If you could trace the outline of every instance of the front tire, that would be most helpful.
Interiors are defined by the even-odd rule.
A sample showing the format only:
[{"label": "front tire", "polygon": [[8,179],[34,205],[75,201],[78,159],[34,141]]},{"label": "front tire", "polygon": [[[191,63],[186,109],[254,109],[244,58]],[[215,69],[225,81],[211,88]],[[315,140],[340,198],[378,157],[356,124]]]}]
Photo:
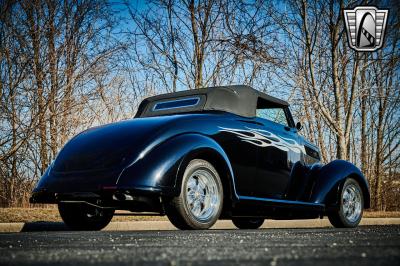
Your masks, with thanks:
[{"label": "front tire", "polygon": [[80,230],[97,231],[102,229],[107,226],[110,222],[114,214],[115,209],[103,209],[92,206],[88,206],[83,204],[73,203],[59,203],[58,207],[61,218],[68,227],[73,230]]},{"label": "front tire", "polygon": [[351,178],[347,178],[340,193],[339,205],[340,203],[339,210],[328,213],[329,220],[334,227],[341,228],[351,228],[355,227],[360,223],[363,213],[364,201],[362,191],[357,181]]},{"label": "front tire", "polygon": [[257,229],[263,225],[264,221],[264,219],[262,218],[242,217],[235,217],[231,219],[233,220],[232,221],[235,226],[240,229]]},{"label": "front tire", "polygon": [[218,172],[216,170],[209,162],[199,159],[195,159],[190,161],[186,168],[182,178],[181,192],[179,196],[167,201],[165,208],[167,216],[173,225],[179,229],[185,230],[196,229],[209,229],[218,219],[222,210],[223,202],[223,189]]}]

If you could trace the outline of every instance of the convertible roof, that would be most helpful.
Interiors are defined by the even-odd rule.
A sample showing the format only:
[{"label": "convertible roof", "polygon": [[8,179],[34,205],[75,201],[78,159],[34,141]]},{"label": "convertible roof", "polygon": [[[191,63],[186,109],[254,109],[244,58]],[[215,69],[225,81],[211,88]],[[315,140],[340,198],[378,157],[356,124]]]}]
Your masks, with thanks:
[{"label": "convertible roof", "polygon": [[[209,110],[225,111],[246,117],[254,117],[256,114],[256,110],[257,106],[262,108],[275,107],[286,107],[290,105],[287,102],[258,91],[249,86],[241,85],[235,85],[231,86],[210,87],[194,90],[188,90],[158,95],[144,99],[139,106],[138,111],[135,117],[144,117],[186,112]],[[183,108],[174,108],[155,111],[155,105],[161,102],[179,100],[196,97],[198,97],[198,103],[192,106]]]}]

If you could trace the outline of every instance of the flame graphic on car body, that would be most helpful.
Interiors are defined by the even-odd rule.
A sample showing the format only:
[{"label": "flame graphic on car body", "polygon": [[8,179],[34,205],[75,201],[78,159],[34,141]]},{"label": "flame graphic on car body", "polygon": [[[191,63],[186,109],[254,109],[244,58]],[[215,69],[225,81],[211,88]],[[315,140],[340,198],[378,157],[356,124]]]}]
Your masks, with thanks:
[{"label": "flame graphic on car body", "polygon": [[255,129],[246,127],[246,130],[230,128],[220,127],[220,132],[227,132],[232,133],[239,137],[243,141],[261,147],[275,147],[281,150],[286,151],[292,151],[296,153],[306,153],[304,146],[298,144],[295,140],[288,138],[281,137],[269,131],[260,129]]}]

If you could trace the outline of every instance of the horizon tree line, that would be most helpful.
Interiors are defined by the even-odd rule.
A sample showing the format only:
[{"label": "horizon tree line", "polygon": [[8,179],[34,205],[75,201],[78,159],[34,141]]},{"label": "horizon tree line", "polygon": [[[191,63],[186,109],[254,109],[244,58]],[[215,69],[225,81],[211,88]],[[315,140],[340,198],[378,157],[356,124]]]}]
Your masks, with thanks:
[{"label": "horizon tree line", "polygon": [[154,94],[219,85],[243,84],[290,101],[296,119],[304,125],[302,134],[320,147],[323,163],[338,159],[349,160],[362,169],[370,184],[374,210],[399,210],[400,197],[400,158],[399,27],[399,10],[394,0],[377,3],[381,7],[390,7],[384,46],[380,51],[357,53],[348,47],[342,10],[365,2],[359,1],[317,1],[295,0],[278,1],[202,0],[148,0],[144,6],[141,2],[125,1],[119,4],[106,1],[84,0],[52,1],[48,0],[18,1],[0,0],[0,206],[27,206],[30,193],[37,181],[68,139],[86,128],[133,117],[141,100]]}]

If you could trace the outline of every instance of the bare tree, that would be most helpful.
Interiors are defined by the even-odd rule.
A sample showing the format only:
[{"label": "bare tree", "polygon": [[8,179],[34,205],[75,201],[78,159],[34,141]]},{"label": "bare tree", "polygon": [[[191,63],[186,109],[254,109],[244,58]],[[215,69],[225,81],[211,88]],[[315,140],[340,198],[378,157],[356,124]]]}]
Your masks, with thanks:
[{"label": "bare tree", "polygon": [[7,206],[27,205],[30,190],[67,140],[77,133],[95,125],[132,118],[141,99],[158,93],[230,84],[247,84],[290,101],[296,118],[304,124],[304,134],[321,148],[322,162],[328,162],[337,158],[351,161],[360,167],[370,182],[374,209],[397,208],[400,200],[398,191],[400,166],[399,59],[399,22],[398,7],[393,0],[384,1],[384,5],[391,6],[384,48],[374,53],[358,53],[348,48],[342,12],[342,8],[352,8],[355,2],[342,0],[317,1],[295,0],[280,1],[202,0],[147,0],[145,6],[137,6],[131,1],[124,1],[120,4],[94,0],[74,1],[70,0],[58,1],[45,0],[23,1],[0,0],[0,204]]},{"label": "bare tree", "polygon": [[[399,53],[398,36],[398,8],[391,9],[392,14],[386,42],[386,47],[376,54],[359,53],[348,49],[341,9],[351,7],[344,1],[335,1],[323,2],[298,0],[300,1],[288,1],[288,6],[293,13],[289,16],[285,13],[278,13],[275,19],[291,44],[287,51],[294,60],[284,68],[286,74],[283,78],[292,80],[288,87],[292,87],[305,110],[303,117],[306,122],[307,134],[321,146],[322,157],[326,161],[336,158],[350,160],[360,166],[370,182],[373,193],[374,208],[383,209],[384,194],[383,187],[385,177],[391,171],[398,172],[398,130],[393,127],[398,124],[398,119],[393,120],[393,115],[398,108],[398,95],[393,90],[393,85],[398,78],[398,57]],[[332,136],[336,137],[332,146]],[[282,16],[287,22],[282,23]]]},{"label": "bare tree", "polygon": [[[88,1],[35,1],[27,2],[3,1],[0,11],[1,34],[0,39],[0,71],[1,77],[0,92],[1,108],[0,155],[1,197],[11,206],[26,201],[33,183],[45,170],[60,148],[70,136],[83,128],[89,121],[75,118],[85,112],[89,100],[98,99],[98,95],[94,93],[97,89],[94,77],[106,76],[111,77],[113,64],[107,62],[121,49],[111,36],[113,23],[108,4],[104,1]],[[19,200],[23,195],[24,201]]]}]

